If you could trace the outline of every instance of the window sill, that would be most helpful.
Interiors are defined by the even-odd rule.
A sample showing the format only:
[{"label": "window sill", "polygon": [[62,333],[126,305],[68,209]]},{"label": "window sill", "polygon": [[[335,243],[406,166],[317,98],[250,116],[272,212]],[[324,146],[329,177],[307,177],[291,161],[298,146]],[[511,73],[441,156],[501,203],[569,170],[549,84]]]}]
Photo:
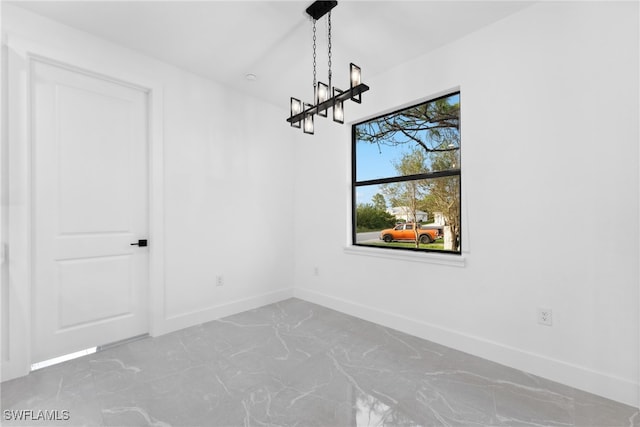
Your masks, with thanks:
[{"label": "window sill", "polygon": [[457,267],[465,267],[466,262],[464,255],[446,254],[440,254],[429,252],[418,252],[399,250],[393,250],[352,245],[344,248],[344,253],[354,255],[358,255],[398,260],[424,263]]}]

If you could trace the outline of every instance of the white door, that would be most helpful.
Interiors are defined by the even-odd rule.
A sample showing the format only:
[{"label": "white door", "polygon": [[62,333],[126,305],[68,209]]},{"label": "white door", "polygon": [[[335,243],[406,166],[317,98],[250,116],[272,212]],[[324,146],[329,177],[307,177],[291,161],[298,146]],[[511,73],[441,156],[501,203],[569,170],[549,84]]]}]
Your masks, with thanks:
[{"label": "white door", "polygon": [[33,198],[33,325],[32,362],[38,362],[69,353],[143,334],[148,331],[147,297],[148,293],[148,248],[130,245],[140,239],[147,239],[148,223],[147,94],[142,91],[103,77],[35,60],[31,68],[32,84]]}]

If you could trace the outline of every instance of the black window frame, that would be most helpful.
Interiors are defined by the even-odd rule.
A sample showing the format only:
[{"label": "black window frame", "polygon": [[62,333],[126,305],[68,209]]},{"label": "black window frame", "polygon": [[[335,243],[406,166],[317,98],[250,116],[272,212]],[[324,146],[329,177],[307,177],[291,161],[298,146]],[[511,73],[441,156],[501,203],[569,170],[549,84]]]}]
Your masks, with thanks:
[{"label": "black window frame", "polygon": [[[384,250],[390,250],[409,251],[423,253],[448,254],[461,256],[463,251],[463,234],[462,211],[463,213],[461,160],[462,144],[461,126],[457,127],[460,134],[459,152],[460,156],[459,168],[411,175],[407,175],[357,181],[356,136],[356,127],[362,124],[377,120],[384,117],[393,115],[409,109],[456,95],[461,99],[461,91],[456,90],[451,92],[410,105],[352,124],[351,129],[351,158],[352,162],[351,169],[352,175],[351,179],[352,183],[351,205],[352,211],[351,219],[352,231],[351,241],[353,246],[370,248]],[[458,251],[423,248],[397,247],[390,246],[388,247],[357,243],[357,188],[366,186],[409,181],[423,179],[433,179],[452,176],[458,176],[459,213],[459,238]],[[461,122],[460,115],[458,119]],[[458,103],[462,104],[461,100]]]}]

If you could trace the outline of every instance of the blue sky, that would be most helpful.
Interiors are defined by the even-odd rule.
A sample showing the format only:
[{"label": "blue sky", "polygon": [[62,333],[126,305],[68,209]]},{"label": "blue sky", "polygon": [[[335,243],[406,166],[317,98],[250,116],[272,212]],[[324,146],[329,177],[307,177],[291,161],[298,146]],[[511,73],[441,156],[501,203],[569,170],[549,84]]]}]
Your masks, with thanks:
[{"label": "blue sky", "polygon": [[[380,145],[358,142],[356,146],[357,156],[357,165],[356,172],[358,181],[388,177],[398,175],[392,162],[401,158],[403,154],[407,151],[407,147],[392,147],[384,145]],[[356,188],[356,203],[370,203],[373,196],[381,191],[379,185],[363,186]]]},{"label": "blue sky", "polygon": [[357,166],[356,171],[357,175],[356,180],[360,181],[395,176],[397,173],[393,165],[393,161],[398,161],[407,150],[406,146],[390,146],[373,144],[361,142],[357,142],[356,149]]}]

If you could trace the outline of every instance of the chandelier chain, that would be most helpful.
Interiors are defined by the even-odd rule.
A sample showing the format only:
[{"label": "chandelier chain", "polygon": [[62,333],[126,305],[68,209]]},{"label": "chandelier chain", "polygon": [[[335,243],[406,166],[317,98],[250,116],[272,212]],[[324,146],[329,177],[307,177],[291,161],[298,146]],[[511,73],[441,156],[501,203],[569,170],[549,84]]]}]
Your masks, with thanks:
[{"label": "chandelier chain", "polygon": [[315,89],[317,80],[316,77],[316,21],[314,18],[313,23],[313,85],[315,91]]},{"label": "chandelier chain", "polygon": [[329,86],[331,86],[332,70],[332,36],[331,32],[332,28],[331,21],[331,11],[329,11],[328,16],[328,72]]}]

